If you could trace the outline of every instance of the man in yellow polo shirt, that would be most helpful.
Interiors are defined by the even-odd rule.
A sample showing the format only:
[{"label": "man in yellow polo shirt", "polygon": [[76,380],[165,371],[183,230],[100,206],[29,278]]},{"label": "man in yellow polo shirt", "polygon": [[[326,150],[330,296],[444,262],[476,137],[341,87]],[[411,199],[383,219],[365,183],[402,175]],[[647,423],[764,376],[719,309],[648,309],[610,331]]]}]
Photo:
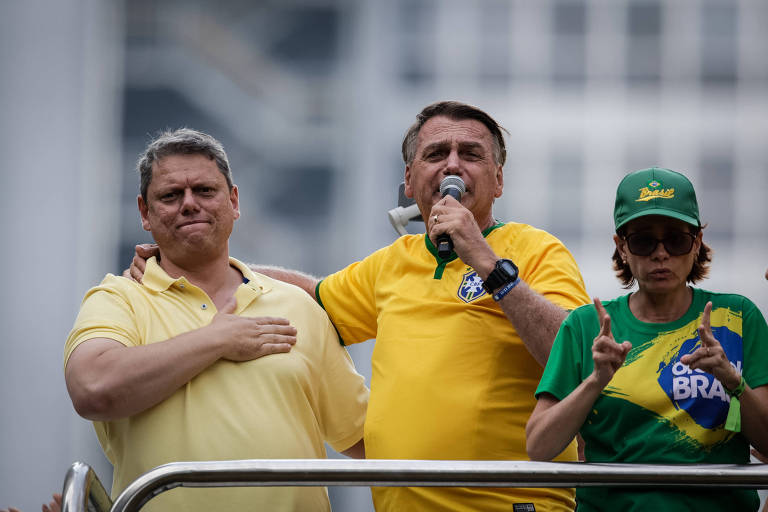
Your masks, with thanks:
[{"label": "man in yellow polo shirt", "polygon": [[[228,254],[228,239],[239,213],[238,188],[233,185],[227,157],[219,142],[204,133],[186,129],[163,133],[150,144],[139,162],[141,193],[137,199],[143,227],[152,234],[159,247],[159,257],[149,259],[142,284],[111,274],[86,294],[65,348],[65,378],[72,402],[80,415],[93,421],[101,446],[114,467],[113,498],[145,471],[168,462],[183,460],[221,460],[263,458],[325,458],[324,442],[351,456],[364,456],[362,437],[368,391],[322,309],[301,289],[256,273]],[[218,510],[322,511],[331,509],[325,488],[266,488],[176,489],[162,494],[148,503],[145,510],[211,511]]]}]

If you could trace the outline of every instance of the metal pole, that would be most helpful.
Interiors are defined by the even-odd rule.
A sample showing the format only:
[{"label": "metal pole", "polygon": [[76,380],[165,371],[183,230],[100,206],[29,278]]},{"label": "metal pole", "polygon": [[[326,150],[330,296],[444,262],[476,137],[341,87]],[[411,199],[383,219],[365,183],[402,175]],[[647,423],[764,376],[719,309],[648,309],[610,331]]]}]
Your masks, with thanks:
[{"label": "metal pole", "polygon": [[132,512],[138,510],[148,501],[158,494],[177,487],[264,486],[435,486],[502,487],[582,487],[586,486],[661,487],[717,487],[768,489],[768,465],[759,464],[737,465],[685,465],[607,464],[564,462],[500,461],[333,460],[286,459],[282,460],[255,460],[170,463],[153,469],[131,483],[114,502],[111,512]]},{"label": "metal pole", "polygon": [[[71,465],[65,476],[62,494],[62,512],[87,512],[92,509],[98,512],[108,512],[112,506],[112,501],[95,473],[89,465],[81,462],[76,462]],[[90,502],[93,507],[88,507]]]}]

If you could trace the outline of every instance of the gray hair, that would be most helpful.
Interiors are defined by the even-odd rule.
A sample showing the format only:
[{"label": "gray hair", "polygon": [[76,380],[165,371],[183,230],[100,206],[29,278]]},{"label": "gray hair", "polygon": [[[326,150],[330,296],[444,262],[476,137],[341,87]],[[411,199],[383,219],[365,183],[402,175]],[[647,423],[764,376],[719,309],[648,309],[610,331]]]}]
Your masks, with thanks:
[{"label": "gray hair", "polygon": [[214,161],[226,180],[230,191],[233,187],[232,176],[227,156],[221,143],[213,137],[202,132],[187,128],[181,128],[176,130],[167,130],[161,133],[151,141],[137,163],[137,169],[140,175],[140,189],[142,198],[146,201],[148,188],[152,179],[152,164],[168,156],[201,154]]},{"label": "gray hair", "polygon": [[506,149],[502,131],[506,131],[488,114],[474,106],[454,101],[442,101],[426,106],[416,117],[416,121],[407,131],[402,143],[402,154],[404,162],[409,165],[413,162],[416,152],[418,134],[423,125],[431,118],[439,116],[447,117],[453,120],[475,120],[486,126],[493,138],[493,155],[495,163],[503,166],[506,160]]}]

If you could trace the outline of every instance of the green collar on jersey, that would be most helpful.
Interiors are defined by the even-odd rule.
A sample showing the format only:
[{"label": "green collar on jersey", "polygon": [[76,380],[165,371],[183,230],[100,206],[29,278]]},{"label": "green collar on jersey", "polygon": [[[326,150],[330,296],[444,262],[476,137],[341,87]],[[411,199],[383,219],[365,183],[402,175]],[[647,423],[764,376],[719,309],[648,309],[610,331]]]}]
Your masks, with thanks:
[{"label": "green collar on jersey", "polygon": [[[459,257],[453,250],[447,259],[441,259],[437,252],[437,249],[426,234],[424,236],[426,248],[433,256],[436,260],[437,264],[433,278],[436,279],[441,279],[446,265]],[[503,222],[496,220],[494,224],[481,232],[484,238],[494,230],[503,226]]]}]

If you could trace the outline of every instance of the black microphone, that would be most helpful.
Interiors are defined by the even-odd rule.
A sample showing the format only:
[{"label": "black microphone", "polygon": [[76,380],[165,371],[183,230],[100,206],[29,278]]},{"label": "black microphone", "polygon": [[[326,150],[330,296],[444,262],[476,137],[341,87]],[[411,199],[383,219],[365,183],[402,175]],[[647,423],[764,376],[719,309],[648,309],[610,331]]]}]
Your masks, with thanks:
[{"label": "black microphone", "polygon": [[[446,177],[441,181],[439,189],[442,197],[449,195],[458,201],[460,201],[463,194],[466,190],[465,184],[459,176],[451,175]],[[438,256],[442,259],[447,259],[453,250],[453,243],[450,237],[446,232],[437,236],[437,242]]]}]

